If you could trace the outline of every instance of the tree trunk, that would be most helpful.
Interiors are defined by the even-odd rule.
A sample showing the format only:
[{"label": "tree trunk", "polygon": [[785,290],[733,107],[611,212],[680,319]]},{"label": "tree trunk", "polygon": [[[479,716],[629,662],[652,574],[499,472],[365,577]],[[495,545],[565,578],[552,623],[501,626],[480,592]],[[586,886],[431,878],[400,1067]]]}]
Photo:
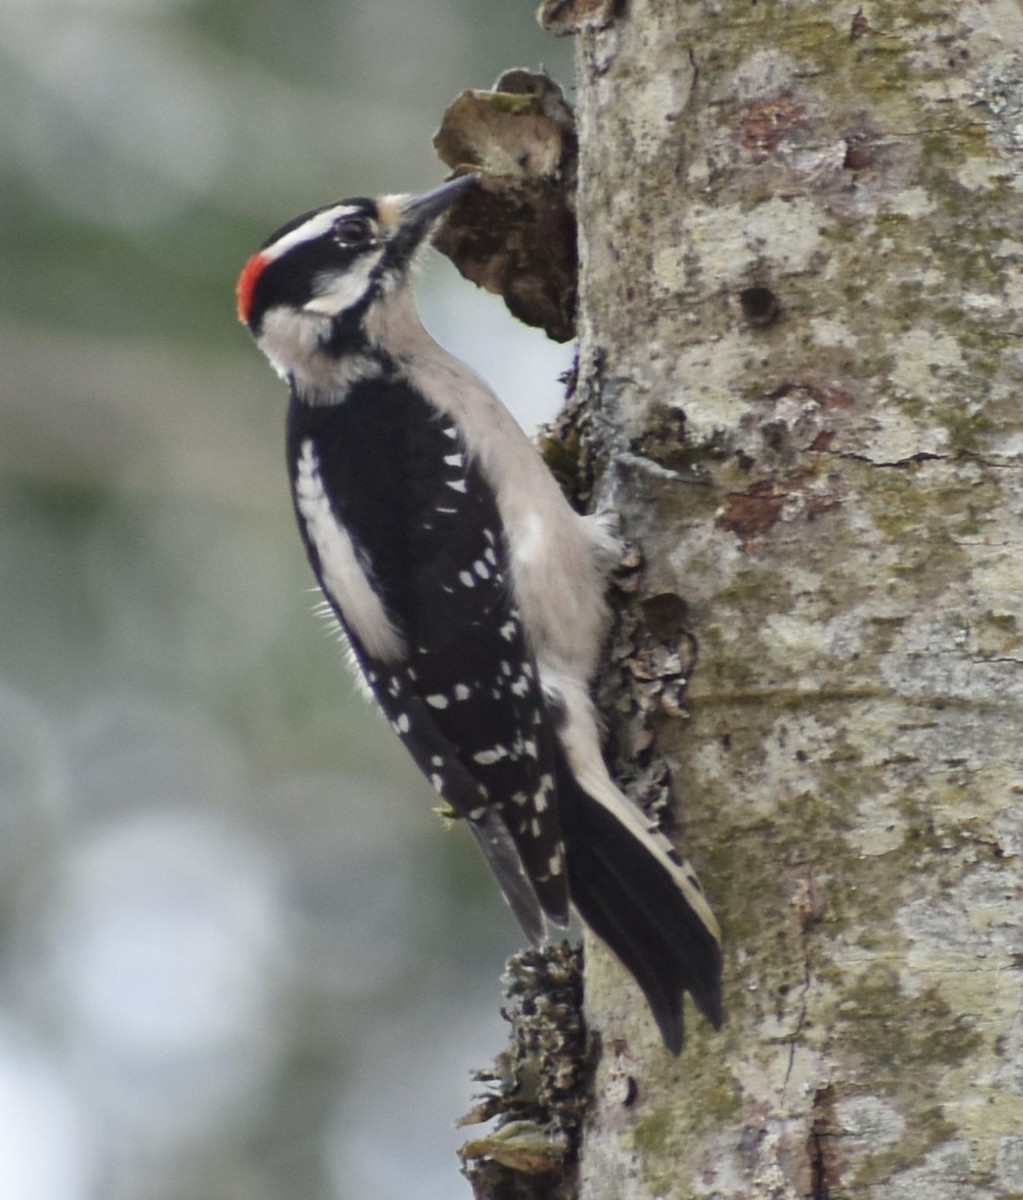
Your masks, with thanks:
[{"label": "tree trunk", "polygon": [[[582,1200],[684,1197],[1017,1197],[1023,1194],[1023,1043],[1021,907],[1023,716],[1023,385],[1023,17],[1016,2],[843,6],[728,0],[712,5],[632,0],[620,15],[579,17],[578,68],[581,390],[595,408],[605,469],[599,498],[619,509],[646,562],[631,641],[656,662],[618,702],[634,712],[621,749],[642,747],[635,712],[653,707],[653,753],[669,762],[680,799],[680,834],[722,923],[726,957],[726,1027],[716,1035],[690,1010],[688,1045],[677,1062],[664,1053],[641,1000],[605,951],[588,944],[587,1017],[603,1048],[579,1172]],[[682,629],[649,619],[672,593]],[[690,677],[681,718],[671,671]]]}]

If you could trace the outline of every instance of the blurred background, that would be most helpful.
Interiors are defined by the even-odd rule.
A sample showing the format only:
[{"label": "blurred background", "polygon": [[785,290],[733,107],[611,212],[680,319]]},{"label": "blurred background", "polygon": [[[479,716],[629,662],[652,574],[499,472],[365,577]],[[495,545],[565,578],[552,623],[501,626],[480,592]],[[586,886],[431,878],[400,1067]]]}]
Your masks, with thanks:
[{"label": "blurred background", "polygon": [[[498,975],[522,939],[463,829],[445,832],[431,810],[436,801],[376,714],[355,695],[333,638],[312,614],[311,579],[293,522],[283,462],[284,390],[235,320],[233,286],[243,261],[272,230],[299,211],[345,195],[427,189],[444,177],[429,143],[446,104],[464,87],[488,87],[503,67],[545,65],[568,84],[571,46],[541,34],[529,0],[4,0],[0,22],[0,940],[0,1199],[5,1200],[413,1200],[470,1195],[457,1170],[455,1121],[474,1093],[468,1074],[505,1046]],[[435,258],[420,285],[426,322],[438,338],[490,379],[529,429],[555,412],[571,350],[545,341]]]}]

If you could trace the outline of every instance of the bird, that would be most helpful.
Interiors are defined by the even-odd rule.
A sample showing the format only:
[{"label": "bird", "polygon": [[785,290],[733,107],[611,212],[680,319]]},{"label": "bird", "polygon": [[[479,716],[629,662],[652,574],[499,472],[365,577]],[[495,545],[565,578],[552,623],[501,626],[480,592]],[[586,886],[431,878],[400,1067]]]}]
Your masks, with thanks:
[{"label": "bird", "polygon": [[484,380],[433,340],[418,316],[412,282],[415,267],[452,206],[481,184],[476,174],[463,174],[425,193],[346,198],[300,214],[273,233],[245,264],[237,284],[238,316],[288,389],[287,462],[296,519],[314,575],[345,640],[354,668],[422,773],[472,833],[526,937],[537,948],[575,912],[631,973],[645,996],[666,1048],[677,1056],[684,1043],[684,992],[716,1029],[722,1021],[720,929],[691,864],[612,780],[601,751],[601,725],[589,692],[610,624],[606,577],[621,548],[607,520],[573,510],[533,443]]}]

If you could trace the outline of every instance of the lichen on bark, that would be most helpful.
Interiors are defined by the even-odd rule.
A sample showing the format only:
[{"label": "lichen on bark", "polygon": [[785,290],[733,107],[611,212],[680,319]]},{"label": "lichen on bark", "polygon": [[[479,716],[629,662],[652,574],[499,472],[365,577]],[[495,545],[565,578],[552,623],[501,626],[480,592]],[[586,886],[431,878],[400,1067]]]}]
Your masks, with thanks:
[{"label": "lichen on bark", "polygon": [[[580,393],[593,408],[604,467],[594,501],[619,507],[647,565],[635,606],[656,594],[680,595],[697,654],[680,717],[666,705],[654,715],[655,750],[672,764],[685,844],[722,919],[727,959],[727,1028],[716,1036],[694,1019],[682,1060],[667,1060],[625,975],[597,946],[587,946],[587,1013],[604,1046],[580,1164],[584,1200],[638,1197],[1008,1197],[1023,1194],[1023,960],[1020,930],[1023,839],[1023,353],[1023,15],[1013,2],[789,6],[728,1],[709,7],[634,0],[609,23],[580,24],[578,51]],[[620,711],[639,701],[618,672],[608,680]]]}]

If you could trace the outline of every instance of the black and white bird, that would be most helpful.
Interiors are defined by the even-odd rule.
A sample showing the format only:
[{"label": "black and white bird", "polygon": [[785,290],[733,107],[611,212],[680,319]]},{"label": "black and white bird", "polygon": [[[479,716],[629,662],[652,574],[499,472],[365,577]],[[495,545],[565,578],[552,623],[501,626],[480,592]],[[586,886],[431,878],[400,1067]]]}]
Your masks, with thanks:
[{"label": "black and white bird", "polygon": [[430,338],[418,316],[410,284],[412,265],[441,217],[476,181],[469,174],[422,195],[348,199],[302,214],[278,230],[247,263],[238,282],[239,316],[288,387],[287,458],[297,520],[313,570],[350,646],[354,662],[398,736],[436,790],[469,826],[530,942],[542,945],[549,921],[564,926],[571,906],[628,968],[644,992],[668,1049],[677,1054],[683,1043],[682,996],[687,990],[713,1026],[721,1022],[721,954],[718,927],[695,874],[651,821],[616,788],[605,765],[589,689],[608,624],[604,576],[617,547],[601,522],[573,511],[533,445],[484,381]]}]

